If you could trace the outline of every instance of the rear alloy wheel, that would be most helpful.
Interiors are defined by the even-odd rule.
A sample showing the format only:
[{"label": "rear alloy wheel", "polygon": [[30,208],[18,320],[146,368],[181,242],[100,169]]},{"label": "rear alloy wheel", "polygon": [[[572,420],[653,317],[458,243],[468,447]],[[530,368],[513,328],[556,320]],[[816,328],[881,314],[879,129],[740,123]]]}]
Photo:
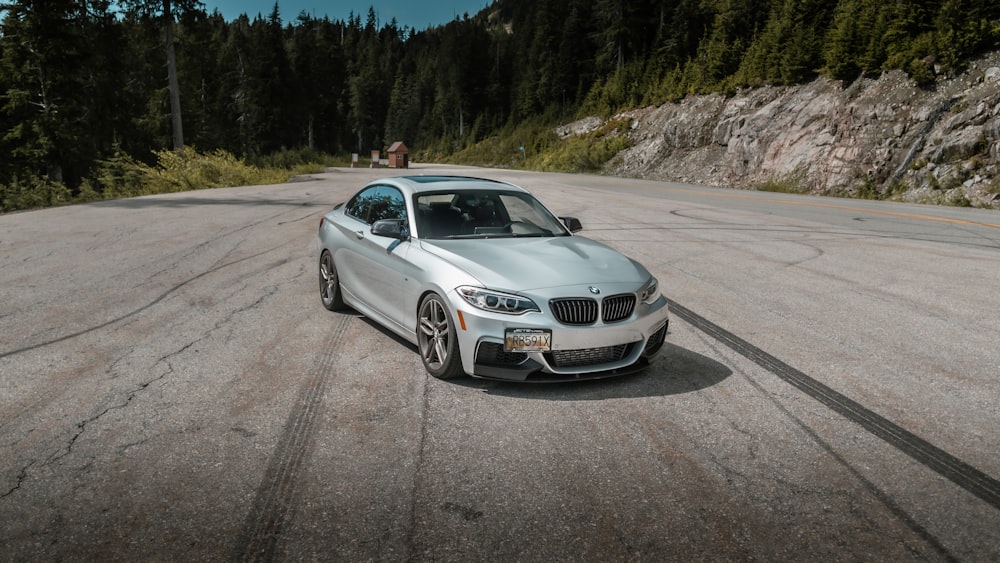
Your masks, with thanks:
[{"label": "rear alloy wheel", "polygon": [[344,303],[342,297],[338,274],[331,255],[329,251],[324,250],[320,258],[319,271],[319,283],[321,300],[325,308],[331,311],[336,311],[344,308]]},{"label": "rear alloy wheel", "polygon": [[423,300],[419,308],[417,335],[418,344],[421,357],[426,370],[433,376],[440,379],[451,379],[464,375],[459,350],[457,335],[451,322],[448,310],[442,299],[436,294],[429,294]]}]

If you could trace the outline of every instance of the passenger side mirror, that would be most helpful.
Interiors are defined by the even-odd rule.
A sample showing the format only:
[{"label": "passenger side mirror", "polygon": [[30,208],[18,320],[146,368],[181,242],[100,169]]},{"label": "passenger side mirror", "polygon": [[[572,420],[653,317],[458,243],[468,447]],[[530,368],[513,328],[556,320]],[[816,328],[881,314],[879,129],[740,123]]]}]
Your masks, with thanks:
[{"label": "passenger side mirror", "polygon": [[568,230],[573,233],[581,231],[583,228],[582,224],[578,218],[572,217],[560,217],[560,218]]}]

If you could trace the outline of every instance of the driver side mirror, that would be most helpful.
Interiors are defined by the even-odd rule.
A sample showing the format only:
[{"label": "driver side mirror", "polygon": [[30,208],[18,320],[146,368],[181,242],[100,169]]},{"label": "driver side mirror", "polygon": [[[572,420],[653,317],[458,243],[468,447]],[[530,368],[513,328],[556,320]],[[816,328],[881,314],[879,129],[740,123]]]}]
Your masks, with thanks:
[{"label": "driver side mirror", "polygon": [[407,227],[407,223],[405,219],[386,219],[376,221],[371,227],[371,234],[391,238],[401,241],[409,240],[409,232]]}]

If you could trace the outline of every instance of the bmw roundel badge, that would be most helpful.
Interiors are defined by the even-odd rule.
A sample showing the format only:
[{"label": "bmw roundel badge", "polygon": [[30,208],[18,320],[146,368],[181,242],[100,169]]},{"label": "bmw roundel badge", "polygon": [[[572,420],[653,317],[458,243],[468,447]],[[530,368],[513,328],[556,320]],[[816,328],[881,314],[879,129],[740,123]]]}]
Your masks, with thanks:
[{"label": "bmw roundel badge", "polygon": [[588,288],[591,293],[595,295],[599,295],[601,291],[600,290],[600,289],[594,286],[589,286],[589,288]]}]

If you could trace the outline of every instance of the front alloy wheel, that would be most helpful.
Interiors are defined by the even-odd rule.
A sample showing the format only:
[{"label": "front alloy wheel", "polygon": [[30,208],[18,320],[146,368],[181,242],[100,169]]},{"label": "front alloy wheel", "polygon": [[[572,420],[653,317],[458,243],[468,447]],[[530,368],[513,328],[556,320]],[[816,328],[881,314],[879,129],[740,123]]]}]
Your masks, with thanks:
[{"label": "front alloy wheel", "polygon": [[329,251],[324,250],[320,259],[319,270],[319,284],[321,299],[325,308],[331,311],[340,310],[344,308],[344,303],[342,297],[338,274],[331,254]]},{"label": "front alloy wheel", "polygon": [[420,304],[418,319],[417,336],[420,354],[426,370],[433,376],[440,379],[449,379],[461,376],[464,372],[462,367],[457,336],[450,321],[450,317],[447,307],[441,298],[435,294],[428,294]]}]

